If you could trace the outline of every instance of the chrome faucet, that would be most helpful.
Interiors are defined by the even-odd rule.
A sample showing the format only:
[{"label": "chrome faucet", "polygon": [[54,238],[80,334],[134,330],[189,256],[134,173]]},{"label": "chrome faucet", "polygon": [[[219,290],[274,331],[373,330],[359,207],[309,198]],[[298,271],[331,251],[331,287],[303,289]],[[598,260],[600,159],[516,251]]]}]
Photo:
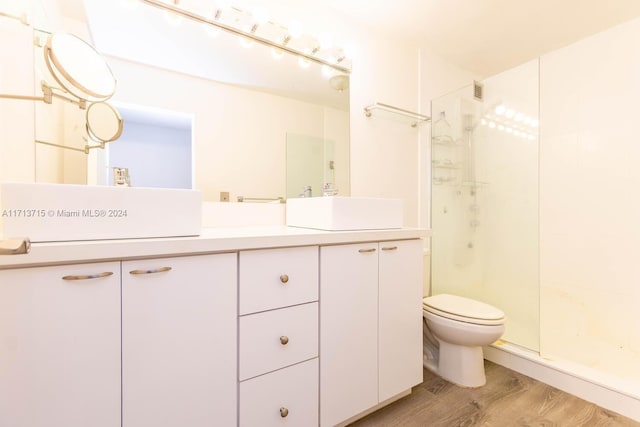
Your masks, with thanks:
[{"label": "chrome faucet", "polygon": [[298,197],[302,197],[304,198],[308,197],[312,197],[312,187],[310,186],[304,186],[302,192],[298,194]]}]

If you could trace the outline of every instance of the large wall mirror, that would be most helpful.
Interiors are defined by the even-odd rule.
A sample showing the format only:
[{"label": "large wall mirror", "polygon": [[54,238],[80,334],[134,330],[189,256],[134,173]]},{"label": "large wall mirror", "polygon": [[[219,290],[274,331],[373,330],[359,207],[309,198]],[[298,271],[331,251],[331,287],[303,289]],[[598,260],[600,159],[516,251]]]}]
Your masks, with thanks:
[{"label": "large wall mirror", "polygon": [[[328,181],[344,195],[349,195],[349,104],[348,75],[309,61],[301,65],[297,57],[257,43],[245,44],[235,35],[198,23],[176,17],[138,1],[106,2],[99,0],[85,0],[86,21],[96,49],[104,55],[117,80],[117,91],[110,101],[122,116],[125,125],[122,135],[103,150],[93,150],[90,155],[40,146],[36,147],[36,179],[40,182],[58,182],[114,185],[114,170],[128,169],[131,186],[194,188],[202,191],[204,200],[218,201],[222,193],[229,193],[231,199],[294,197],[302,193],[305,186],[319,187]],[[66,141],[81,140],[78,112],[66,105],[52,117],[51,110],[42,112],[51,105],[36,107],[36,139],[54,133]],[[308,178],[302,171],[319,170],[321,175]],[[322,188],[312,188],[312,195],[322,195]]]}]

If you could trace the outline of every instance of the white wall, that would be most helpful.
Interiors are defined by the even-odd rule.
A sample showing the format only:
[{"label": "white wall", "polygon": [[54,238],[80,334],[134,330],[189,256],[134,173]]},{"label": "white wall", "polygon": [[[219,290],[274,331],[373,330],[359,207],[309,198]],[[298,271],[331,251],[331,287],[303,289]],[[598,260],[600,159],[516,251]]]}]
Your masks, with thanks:
[{"label": "white wall", "polygon": [[638,196],[640,185],[640,148],[638,128],[640,89],[640,20],[637,19],[541,57],[541,167],[540,171],[541,335],[541,349],[544,356],[568,359],[640,382],[640,317],[638,311],[640,272],[637,258],[640,235],[640,203]]},{"label": "white wall", "polygon": [[[34,102],[25,100],[0,99],[0,181],[11,181],[32,182],[34,178],[34,129],[33,125],[34,109]],[[12,19],[2,18],[0,22],[0,49],[3,59],[0,65],[0,93],[27,96],[34,96],[33,75],[33,49],[31,33],[31,29]]]}]

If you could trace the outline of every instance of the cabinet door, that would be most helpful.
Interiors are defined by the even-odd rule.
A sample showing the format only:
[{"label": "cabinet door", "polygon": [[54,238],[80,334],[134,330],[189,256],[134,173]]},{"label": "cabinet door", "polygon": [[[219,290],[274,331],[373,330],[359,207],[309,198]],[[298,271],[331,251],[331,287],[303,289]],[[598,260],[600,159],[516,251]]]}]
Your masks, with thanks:
[{"label": "cabinet door", "polygon": [[103,263],[20,269],[0,271],[0,426],[23,427],[120,427],[120,264],[116,262]]},{"label": "cabinet door", "polygon": [[122,317],[123,427],[228,426],[236,425],[237,323],[237,254],[219,254],[123,262]]},{"label": "cabinet door", "polygon": [[422,382],[423,373],[422,366],[422,277],[423,249],[421,239],[380,243],[379,262],[379,308],[378,331],[379,377],[379,401],[382,402]]},{"label": "cabinet door", "polygon": [[320,297],[321,316],[320,365],[321,426],[333,426],[377,404],[378,400],[377,332],[378,324],[378,262],[377,243],[321,247],[321,274]]}]

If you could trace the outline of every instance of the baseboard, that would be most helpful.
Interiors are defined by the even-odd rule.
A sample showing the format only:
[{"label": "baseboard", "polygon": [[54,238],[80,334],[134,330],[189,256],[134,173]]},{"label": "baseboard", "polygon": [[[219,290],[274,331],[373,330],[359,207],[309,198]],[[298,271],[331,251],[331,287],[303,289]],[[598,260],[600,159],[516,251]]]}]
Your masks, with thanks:
[{"label": "baseboard", "polygon": [[634,420],[640,421],[640,390],[632,385],[624,385],[618,388],[610,384],[606,384],[601,378],[590,378],[589,373],[582,369],[573,369],[570,363],[544,359],[536,353],[508,344],[484,346],[484,357],[488,360],[540,381]]}]

